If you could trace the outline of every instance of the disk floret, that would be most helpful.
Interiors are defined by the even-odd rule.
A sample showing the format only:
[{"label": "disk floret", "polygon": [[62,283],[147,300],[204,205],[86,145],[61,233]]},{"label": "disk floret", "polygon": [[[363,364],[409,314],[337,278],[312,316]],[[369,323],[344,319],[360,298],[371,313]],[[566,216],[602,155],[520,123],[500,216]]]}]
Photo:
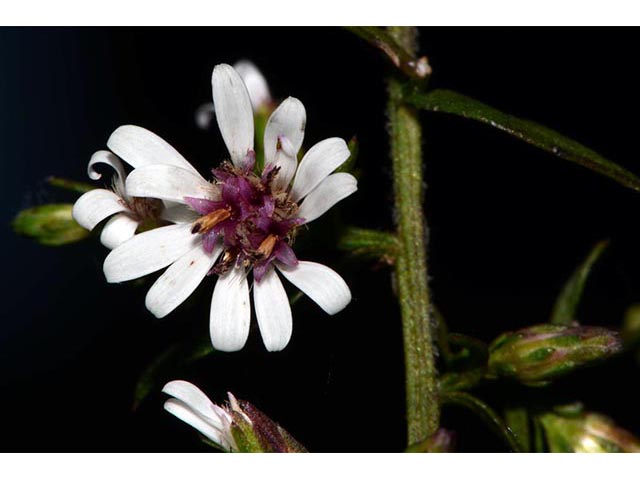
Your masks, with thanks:
[{"label": "disk floret", "polygon": [[295,266],[298,261],[291,247],[296,234],[297,227],[304,223],[304,219],[298,217],[298,204],[290,199],[287,191],[276,187],[275,181],[280,169],[271,165],[267,166],[259,177],[254,170],[255,154],[251,151],[247,156],[247,161],[243,167],[237,167],[227,160],[212,171],[214,178],[213,184],[218,195],[216,200],[188,197],[184,199],[200,216],[193,224],[192,233],[202,235],[203,248],[209,253],[213,250],[219,237],[225,250],[210,272],[222,275],[235,265],[253,269],[255,280],[260,281],[270,263],[276,259],[288,266]]}]

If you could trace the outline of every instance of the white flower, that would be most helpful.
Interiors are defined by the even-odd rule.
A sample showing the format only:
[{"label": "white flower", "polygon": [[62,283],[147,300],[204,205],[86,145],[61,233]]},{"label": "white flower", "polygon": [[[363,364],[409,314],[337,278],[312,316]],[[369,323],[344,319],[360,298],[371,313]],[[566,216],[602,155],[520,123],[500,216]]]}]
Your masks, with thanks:
[{"label": "white flower", "polygon": [[213,294],[210,313],[210,332],[214,349],[235,352],[243,347],[248,337],[251,312],[247,273],[253,271],[253,296],[258,324],[266,348],[270,351],[282,350],[288,343],[292,332],[292,316],[287,294],[275,269],[331,315],[340,311],[352,300],[349,288],[337,273],[324,265],[306,261],[298,261],[291,247],[297,227],[316,219],[338,202],[357,190],[356,178],[346,173],[332,173],[351,155],[344,140],[337,138],[326,139],[310,148],[298,165],[297,154],[302,144],[306,119],[305,107],[295,98],[287,98],[270,116],[265,129],[265,167],[260,178],[253,170],[255,158],[253,113],[247,89],[237,72],[225,64],[216,66],[212,76],[213,96],[218,124],[231,158],[213,172],[216,179],[212,184],[192,169],[174,165],[150,165],[134,169],[127,179],[126,188],[129,195],[156,198],[184,205],[172,209],[170,217],[175,224],[139,234],[110,253],[103,264],[108,282],[121,282],[137,278],[169,266],[151,288],[146,297],[146,307],[160,319],[171,312],[191,294],[210,271],[219,275]]},{"label": "white flower", "polygon": [[[233,65],[233,67],[242,79],[247,89],[254,112],[269,108],[273,103],[267,81],[256,65],[247,60],[240,60]],[[195,117],[196,125],[200,128],[204,130],[208,129],[214,118],[214,106],[212,102],[208,102],[201,105],[196,111]]]},{"label": "white flower", "polygon": [[196,386],[186,381],[176,380],[166,384],[161,391],[175,398],[168,399],[164,405],[165,410],[196,429],[206,437],[226,451],[238,450],[231,429],[233,421],[232,411],[241,413],[247,422],[252,423],[240,409],[234,396],[228,392],[229,408],[224,408],[215,404]]},{"label": "white flower", "polygon": [[113,190],[103,189],[94,189],[82,195],[74,204],[72,216],[84,228],[91,230],[104,219],[111,217],[102,230],[100,240],[108,248],[113,249],[133,237],[140,224],[149,220],[157,220],[161,213],[163,206],[159,200],[133,197],[127,194],[125,187],[126,171],[118,155],[134,168],[154,164],[165,164],[179,166],[186,169],[192,169],[191,165],[166,142],[152,133],[140,127],[125,125],[115,130],[106,144],[114,153],[102,150],[93,154],[88,165],[88,174],[91,179],[98,180],[102,175],[94,170],[97,163],[108,164],[114,169]]}]

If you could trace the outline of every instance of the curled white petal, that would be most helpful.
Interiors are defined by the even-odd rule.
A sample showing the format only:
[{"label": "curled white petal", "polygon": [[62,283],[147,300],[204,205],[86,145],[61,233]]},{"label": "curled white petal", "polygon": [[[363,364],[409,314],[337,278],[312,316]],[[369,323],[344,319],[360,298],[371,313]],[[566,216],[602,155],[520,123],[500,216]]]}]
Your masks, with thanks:
[{"label": "curled white petal", "polygon": [[138,278],[161,269],[165,267],[184,255],[199,244],[200,237],[191,233],[191,224],[180,224],[167,226],[154,229],[137,235],[110,252],[106,258],[103,267],[104,274],[109,283],[122,282]]},{"label": "curled white petal", "polygon": [[161,391],[179,400],[199,415],[205,418],[218,428],[222,429],[224,425],[222,419],[232,420],[229,414],[222,409],[218,407],[196,386],[189,382],[181,380],[175,380],[167,383]]},{"label": "curled white petal", "polygon": [[120,213],[113,216],[105,225],[102,230],[100,238],[101,243],[106,247],[110,249],[114,249],[126,241],[133,237],[138,226],[139,222],[126,213]]},{"label": "curled white petal", "polygon": [[250,320],[250,301],[246,274],[243,268],[235,267],[218,278],[215,286],[212,298],[210,316],[210,333],[213,347],[217,350],[230,352],[242,349],[248,337]]},{"label": "curled white petal", "polygon": [[107,146],[115,153],[134,168],[138,168],[147,165],[160,164],[173,165],[191,171],[195,174],[199,175],[196,169],[178,152],[171,145],[154,133],[142,127],[131,125],[125,125],[117,128],[112,134],[107,142]]},{"label": "curled white petal", "polygon": [[103,175],[95,170],[95,164],[99,163],[106,164],[112,167],[116,173],[115,185],[119,193],[123,195],[125,194],[124,189],[124,184],[126,177],[126,172],[122,163],[118,157],[109,151],[102,150],[94,153],[89,162],[87,169],[88,176],[93,180],[99,180]]},{"label": "curled white petal", "polygon": [[297,216],[305,219],[305,223],[309,223],[322,215],[337,203],[357,191],[357,181],[355,177],[347,173],[333,173],[326,178],[312,191],[306,196],[298,212]]},{"label": "curled white petal", "polygon": [[100,222],[111,215],[128,210],[128,208],[122,200],[114,192],[104,189],[94,189],[82,195],[75,203],[72,210],[72,215],[76,222],[86,229],[91,230]]},{"label": "curled white petal", "polygon": [[256,315],[262,338],[267,351],[279,351],[285,348],[292,336],[292,315],[288,297],[280,279],[274,269],[270,268],[259,282],[254,281],[253,288],[253,295]]},{"label": "curled white petal", "polygon": [[229,152],[233,163],[239,167],[243,167],[246,156],[249,150],[253,150],[254,134],[253,112],[247,88],[239,75],[230,65],[220,64],[214,68],[212,76],[212,85],[213,99],[216,117],[221,134]]},{"label": "curled white petal", "polygon": [[163,318],[176,308],[189,297],[202,281],[215,262],[221,252],[222,248],[219,244],[211,253],[207,253],[202,246],[198,245],[171,265],[155,282],[146,295],[145,304],[148,310],[158,318]]},{"label": "curled white petal", "polygon": [[316,144],[306,153],[301,161],[296,173],[293,183],[291,193],[291,199],[294,201],[299,201],[315,188],[318,184],[349,158],[350,152],[345,141],[339,138],[328,138]]},{"label": "curled white petal", "polygon": [[253,109],[256,111],[262,107],[270,104],[272,100],[267,81],[258,68],[251,62],[247,60],[240,60],[233,65],[233,67],[240,76],[245,84],[248,92]]},{"label": "curled white petal", "polygon": [[171,398],[164,403],[165,410],[197,430],[206,437],[215,443],[221,446],[226,450],[230,450],[231,446],[229,436],[221,429],[216,427],[196,413],[185,404],[179,400]]},{"label": "curled white petal", "polygon": [[127,193],[132,196],[157,198],[185,204],[184,197],[210,198],[217,192],[212,184],[190,171],[179,167],[168,165],[150,165],[135,169],[129,175],[126,182]]},{"label": "curled white petal", "polygon": [[296,266],[290,267],[278,263],[278,268],[285,277],[289,281],[302,291],[321,307],[324,311],[331,315],[335,314],[345,308],[351,300],[351,293],[346,283],[338,273],[324,265],[313,262],[305,261],[300,261]]}]

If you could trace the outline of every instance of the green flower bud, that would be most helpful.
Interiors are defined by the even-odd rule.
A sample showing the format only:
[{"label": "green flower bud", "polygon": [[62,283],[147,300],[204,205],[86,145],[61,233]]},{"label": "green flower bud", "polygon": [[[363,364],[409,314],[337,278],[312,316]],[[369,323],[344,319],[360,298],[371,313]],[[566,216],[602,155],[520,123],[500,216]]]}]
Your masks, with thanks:
[{"label": "green flower bud", "polygon": [[79,225],[72,217],[72,211],[73,205],[69,204],[49,204],[31,208],[20,212],[13,221],[12,225],[15,232],[34,239],[43,245],[58,246],[80,241],[88,236],[90,232]]},{"label": "green flower bud", "polygon": [[554,412],[549,412],[538,417],[545,432],[548,447],[551,452],[568,453],[619,453],[640,452],[640,441],[629,432],[617,426],[612,420],[605,416],[591,412],[573,414]]},{"label": "green flower bud", "polygon": [[545,385],[552,379],[617,354],[622,350],[622,343],[618,332],[605,328],[595,327],[542,324],[530,327],[514,332],[503,333],[489,347],[488,377],[511,377],[525,384],[537,386]]}]

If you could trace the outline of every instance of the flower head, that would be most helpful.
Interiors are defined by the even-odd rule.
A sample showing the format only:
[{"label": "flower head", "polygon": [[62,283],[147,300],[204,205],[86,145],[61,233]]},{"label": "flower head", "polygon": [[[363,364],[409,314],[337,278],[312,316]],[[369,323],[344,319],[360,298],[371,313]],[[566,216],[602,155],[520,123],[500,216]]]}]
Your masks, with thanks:
[{"label": "flower head", "polygon": [[191,383],[180,380],[168,382],[163,389],[163,392],[173,397],[165,402],[164,409],[193,427],[223,450],[229,452],[271,452],[275,453],[302,452],[307,451],[289,433],[250,403],[242,400],[237,400],[232,394],[228,392],[228,403],[225,407],[214,404],[201,390]]},{"label": "flower head", "polygon": [[351,294],[344,280],[330,268],[313,262],[299,261],[292,248],[298,227],[316,219],[338,202],[357,190],[357,180],[348,173],[331,173],[348,159],[350,153],[344,140],[337,138],[326,139],[311,147],[298,164],[297,155],[303,141],[307,114],[301,102],[290,96],[272,113],[265,128],[264,149],[265,167],[260,173],[255,170],[253,111],[247,88],[236,71],[228,65],[217,65],[212,76],[213,95],[217,122],[231,158],[213,170],[213,182],[207,181],[191,167],[155,164],[137,168],[127,177],[126,188],[129,195],[156,198],[180,204],[169,209],[164,216],[176,224],[143,233],[111,252],[105,261],[104,270],[108,282],[119,282],[136,278],[169,266],[147,293],[146,307],[158,317],[164,317],[184,301],[208,274],[218,275],[211,303],[210,330],[213,345],[217,350],[232,351],[243,348],[248,335],[251,312],[247,275],[253,271],[253,296],[257,319],[265,346],[270,351],[282,350],[287,344],[292,334],[292,317],[287,295],[276,270],[307,295],[329,314],[336,314],[350,302]]}]

